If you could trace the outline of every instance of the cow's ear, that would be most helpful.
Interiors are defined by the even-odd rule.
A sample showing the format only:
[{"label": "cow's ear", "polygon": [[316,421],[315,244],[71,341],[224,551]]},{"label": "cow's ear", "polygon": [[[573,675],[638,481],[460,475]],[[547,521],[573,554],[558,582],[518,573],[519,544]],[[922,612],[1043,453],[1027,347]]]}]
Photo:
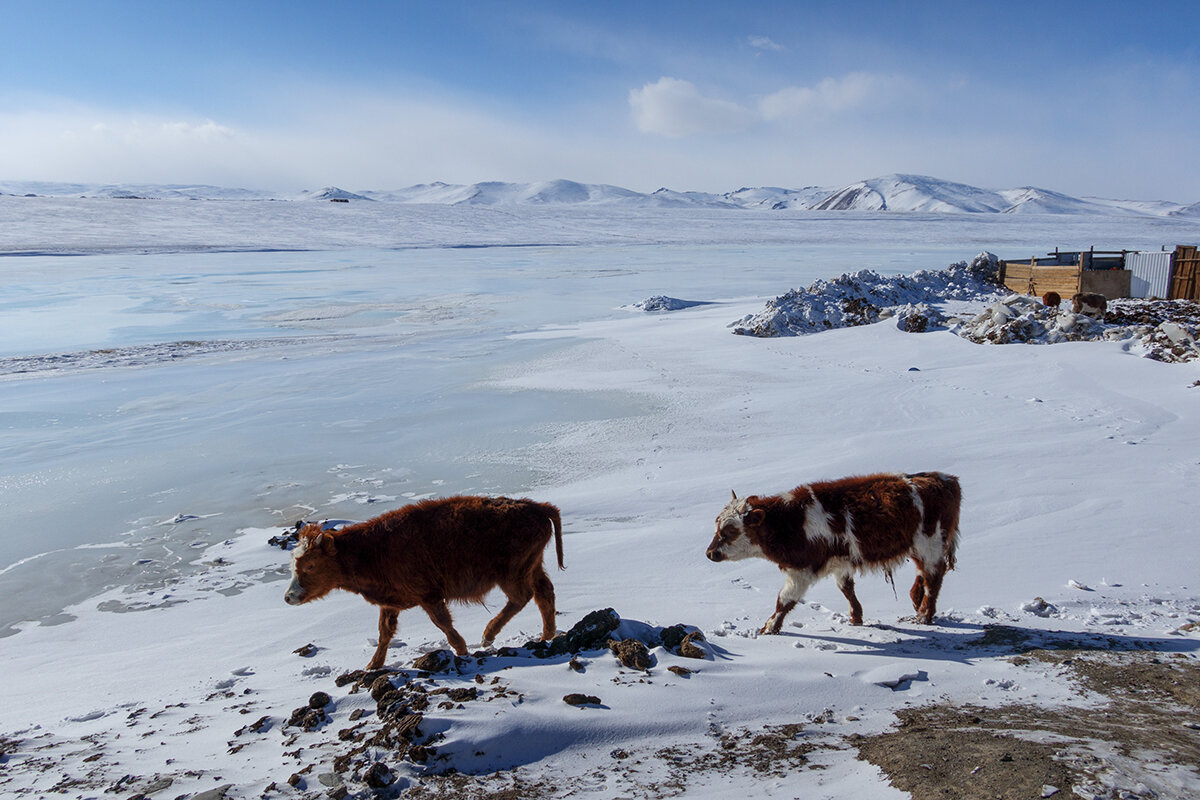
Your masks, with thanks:
[{"label": "cow's ear", "polygon": [[333,537],[322,531],[314,541],[314,545],[318,547],[326,555],[333,556],[336,551],[336,545]]},{"label": "cow's ear", "polygon": [[744,524],[753,525],[758,525],[762,523],[765,518],[765,512],[761,509],[748,509],[743,518]]},{"label": "cow's ear", "polygon": [[736,501],[738,499],[734,490],[731,490],[732,501]]}]

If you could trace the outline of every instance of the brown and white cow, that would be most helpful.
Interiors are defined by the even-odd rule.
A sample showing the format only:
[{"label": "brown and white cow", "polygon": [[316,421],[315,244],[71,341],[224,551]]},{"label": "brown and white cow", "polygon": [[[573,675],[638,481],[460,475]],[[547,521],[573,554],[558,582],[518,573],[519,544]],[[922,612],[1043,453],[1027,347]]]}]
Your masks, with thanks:
[{"label": "brown and white cow", "polygon": [[419,605],[446,636],[455,653],[466,655],[466,642],[455,629],[447,603],[453,601],[482,603],[489,591],[498,586],[509,600],[485,628],[480,646],[489,647],[501,628],[533,598],[542,615],[544,641],[556,635],[554,588],[543,567],[543,551],[553,534],[559,568],[564,569],[560,512],[554,505],[523,499],[458,496],[416,503],[334,532],[313,523],[301,530],[292,560],[292,580],[285,593],[285,602],[297,605],[320,599],[336,588],[351,591],[379,607],[379,642],[367,670],[382,667],[387,648],[396,631],[398,612]]},{"label": "brown and white cow", "polygon": [[716,519],[716,534],[706,553],[713,562],[759,557],[776,563],[786,578],[774,611],[760,633],[778,634],[787,614],[802,600],[810,585],[824,577],[833,575],[850,605],[850,622],[862,625],[862,609],[854,591],[854,575],[868,571],[890,572],[907,558],[914,560],[918,574],[909,594],[920,623],[932,624],[944,574],[955,566],[961,493],[957,477],[937,472],[909,474],[878,474],[810,484],[780,495],[733,498]]},{"label": "brown and white cow", "polygon": [[1107,301],[1105,295],[1094,293],[1076,293],[1072,298],[1072,311],[1076,314],[1083,314],[1103,321],[1107,306]]}]

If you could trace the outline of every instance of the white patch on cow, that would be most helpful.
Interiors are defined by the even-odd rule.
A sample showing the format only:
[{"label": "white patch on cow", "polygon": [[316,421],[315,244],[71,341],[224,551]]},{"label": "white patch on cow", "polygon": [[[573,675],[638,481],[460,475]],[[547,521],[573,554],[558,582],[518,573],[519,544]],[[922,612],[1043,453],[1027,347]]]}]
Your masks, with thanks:
[{"label": "white patch on cow", "polygon": [[852,564],[862,565],[863,557],[859,541],[855,530],[853,518],[850,509],[847,508],[844,514],[845,534],[844,534],[848,550]]},{"label": "white patch on cow", "polygon": [[752,558],[767,558],[762,549],[745,535],[743,526],[739,524],[736,537],[720,544],[716,551],[722,555],[725,560],[736,561]]},{"label": "white patch on cow", "polygon": [[943,560],[945,547],[943,532],[939,521],[935,525],[930,535],[926,536],[920,531],[914,536],[913,551],[924,564],[932,567]]},{"label": "white patch on cow", "polygon": [[821,541],[833,546],[838,538],[831,526],[832,517],[825,510],[816,495],[810,491],[811,503],[807,506],[803,528],[807,541]]},{"label": "white patch on cow", "polygon": [[299,581],[296,565],[299,558],[304,555],[308,548],[308,540],[302,538],[292,552],[291,567],[291,580],[285,592],[284,600],[289,604],[298,604],[303,597],[305,592]]},{"label": "white patch on cow", "polygon": [[789,491],[778,495],[784,504],[789,506],[794,503],[795,499],[795,491]]},{"label": "white patch on cow", "polygon": [[814,575],[813,581],[829,577],[840,578],[844,576],[852,576],[858,573],[861,561],[857,563],[849,557],[832,556],[826,561]]},{"label": "white patch on cow", "polygon": [[718,515],[716,519],[716,528],[718,532],[728,526],[733,526],[740,530],[744,529],[743,517],[747,509],[747,501],[744,499],[734,499],[727,504]]},{"label": "white patch on cow", "polygon": [[[797,604],[803,600],[807,591],[818,578],[813,572],[806,570],[781,569],[785,577],[785,583],[778,596],[778,602],[786,607],[792,604]],[[775,612],[768,620],[764,628],[769,629],[774,626],[778,612]]]}]

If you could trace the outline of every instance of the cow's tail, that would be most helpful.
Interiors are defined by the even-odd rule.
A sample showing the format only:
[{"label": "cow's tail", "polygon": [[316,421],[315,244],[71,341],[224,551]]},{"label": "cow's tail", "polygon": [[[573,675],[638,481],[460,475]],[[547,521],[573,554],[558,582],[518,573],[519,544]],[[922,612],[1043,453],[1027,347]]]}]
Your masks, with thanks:
[{"label": "cow's tail", "polygon": [[560,570],[565,570],[562,537],[562,527],[559,509],[555,506],[550,504],[545,504],[545,509],[553,528],[558,566]]}]

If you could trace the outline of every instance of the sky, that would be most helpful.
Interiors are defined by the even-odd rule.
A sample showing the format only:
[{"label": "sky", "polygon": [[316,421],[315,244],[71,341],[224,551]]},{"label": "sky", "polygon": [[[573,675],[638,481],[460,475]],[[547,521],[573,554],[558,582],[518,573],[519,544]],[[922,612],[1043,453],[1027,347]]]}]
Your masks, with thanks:
[{"label": "sky", "polygon": [[1200,202],[1200,3],[1188,2],[857,2],[571,2],[437,2],[222,0],[0,0],[0,180],[222,185],[258,189],[395,189],[428,182],[575,180],[637,189],[724,192],[747,186],[839,186],[892,173],[922,174],[994,189],[1035,186],[1079,196]]}]

